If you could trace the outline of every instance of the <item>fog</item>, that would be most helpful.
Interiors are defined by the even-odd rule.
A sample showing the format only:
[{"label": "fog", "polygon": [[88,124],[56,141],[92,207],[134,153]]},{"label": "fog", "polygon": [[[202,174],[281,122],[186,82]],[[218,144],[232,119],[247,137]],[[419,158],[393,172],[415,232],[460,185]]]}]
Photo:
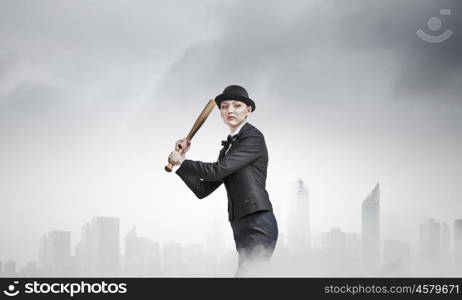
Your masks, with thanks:
[{"label": "fog", "polygon": [[[38,259],[40,237],[54,230],[70,231],[72,254],[81,237],[81,227],[95,216],[120,217],[120,252],[124,254],[125,236],[135,225],[139,235],[164,245],[170,242],[201,245],[219,255],[234,258],[232,234],[227,218],[226,192],[222,187],[206,199],[198,200],[177,175],[162,170],[175,141],[185,136],[205,104],[231,83],[244,86],[258,107],[248,120],[265,134],[270,158],[267,185],[281,232],[286,233],[294,182],[301,177],[309,190],[309,218],[312,238],[339,227],[345,232],[361,234],[361,203],[379,181],[381,189],[380,216],[382,240],[399,240],[409,243],[412,251],[417,251],[420,224],[428,217],[448,224],[452,233],[454,220],[462,218],[461,184],[462,156],[462,55],[460,1],[332,1],[194,1],[19,1],[7,0],[0,3],[0,202],[0,261],[15,260],[19,267]],[[228,132],[216,109],[195,137],[188,159],[214,161]],[[415,32],[420,28],[435,35],[451,28],[453,35],[442,43],[430,43],[419,38]],[[442,28],[433,34],[426,26],[430,16],[442,19]],[[440,15],[440,9],[451,9],[451,15]]]}]

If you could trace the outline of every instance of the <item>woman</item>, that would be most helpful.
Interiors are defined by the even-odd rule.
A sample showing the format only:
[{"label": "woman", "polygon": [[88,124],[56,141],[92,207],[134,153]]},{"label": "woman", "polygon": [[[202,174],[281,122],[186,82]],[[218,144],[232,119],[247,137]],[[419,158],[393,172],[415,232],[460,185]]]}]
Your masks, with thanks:
[{"label": "woman", "polygon": [[255,102],[249,98],[247,91],[242,86],[232,85],[225,88],[223,92],[214,99],[220,110],[221,117],[230,130],[230,134],[226,141],[222,141],[222,147],[217,162],[208,163],[186,159],[185,154],[192,144],[184,138],[176,142],[176,150],[169,155],[169,162],[180,167],[176,172],[180,177],[199,199],[205,198],[223,183],[227,191],[228,203],[228,214],[239,256],[239,266],[236,273],[237,277],[248,275],[252,268],[263,262],[269,262],[277,241],[278,229],[269,196],[265,188],[268,162],[268,154],[263,134],[248,122],[247,118],[255,111]]}]

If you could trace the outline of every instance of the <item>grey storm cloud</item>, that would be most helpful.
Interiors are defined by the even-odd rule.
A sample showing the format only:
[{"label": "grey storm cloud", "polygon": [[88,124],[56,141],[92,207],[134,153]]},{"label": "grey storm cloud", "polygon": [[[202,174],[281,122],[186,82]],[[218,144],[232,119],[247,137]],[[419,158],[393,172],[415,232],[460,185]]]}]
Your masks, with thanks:
[{"label": "grey storm cloud", "polygon": [[[225,84],[242,82],[255,87],[265,82],[267,88],[280,95],[292,95],[294,100],[310,93],[315,95],[325,93],[326,83],[348,82],[368,87],[366,81],[379,77],[378,84],[391,85],[391,96],[409,98],[430,91],[446,91],[448,85],[460,91],[460,85],[453,79],[461,69],[462,45],[460,32],[462,25],[458,14],[462,7],[461,1],[375,1],[356,0],[352,1],[291,2],[284,8],[279,1],[268,4],[261,1],[251,2],[237,1],[213,17],[222,21],[217,38],[206,41],[199,41],[184,51],[183,55],[174,63],[159,90],[181,98],[195,90],[199,94],[211,91],[203,88],[204,84],[215,89],[218,93]],[[451,28],[455,33],[449,41],[435,45],[420,40],[416,34],[417,28],[424,28],[430,16],[438,16],[440,8],[450,8],[453,12],[451,16],[442,16],[444,28]],[[448,98],[453,102],[455,95],[451,94]]]},{"label": "grey storm cloud", "polygon": [[72,135],[94,131],[101,127],[108,129],[120,126],[128,108],[134,107],[141,97],[132,97],[138,86],[144,89],[152,89],[155,83],[151,78],[159,75],[171,56],[194,38],[195,28],[202,26],[201,19],[208,1],[189,3],[178,1],[107,1],[69,1],[65,3],[51,0],[35,1],[19,1],[0,1],[0,35],[2,39],[0,50],[0,132],[5,139],[13,137],[22,140],[34,137],[37,133],[50,143],[56,143]]},{"label": "grey storm cloud", "polygon": [[16,65],[17,59],[14,54],[8,53],[10,54],[3,54],[3,55],[0,59],[0,83],[5,79],[6,79],[9,73],[14,69],[15,65]]},{"label": "grey storm cloud", "polygon": [[[452,79],[462,68],[462,37],[460,33],[462,26],[462,19],[458,16],[462,10],[462,3],[458,1],[391,1],[379,3],[375,1],[357,1],[359,9],[353,14],[344,14],[339,20],[335,36],[339,37],[343,42],[342,46],[349,46],[358,51],[387,51],[392,52],[396,67],[399,71],[395,84],[397,94],[405,97],[417,93],[420,97],[427,92],[437,91],[446,94],[448,87],[455,88],[460,92],[460,85]],[[422,40],[415,34],[417,27],[429,32],[427,22],[430,17],[437,17],[441,18],[443,25],[439,32],[433,34],[439,34],[450,28],[454,33],[450,39],[442,43],[432,44]],[[448,16],[439,16],[440,9],[450,9],[453,13]],[[455,93],[447,100],[452,101],[458,98]]]}]

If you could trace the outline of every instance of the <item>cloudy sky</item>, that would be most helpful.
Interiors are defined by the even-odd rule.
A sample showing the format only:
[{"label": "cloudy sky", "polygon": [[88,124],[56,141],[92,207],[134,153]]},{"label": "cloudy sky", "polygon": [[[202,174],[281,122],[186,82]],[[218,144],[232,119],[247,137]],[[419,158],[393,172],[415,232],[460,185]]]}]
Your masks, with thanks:
[{"label": "cloudy sky", "polygon": [[[462,218],[462,23],[462,5],[460,1],[425,0],[397,1],[342,0],[282,1],[115,1],[111,0],[49,1],[0,1],[0,260],[13,259],[20,264],[37,259],[39,237],[52,230],[70,230],[74,246],[80,237],[80,227],[94,216],[117,216],[121,218],[121,234],[125,235],[135,224],[139,234],[161,242],[204,243],[209,228],[223,227],[223,240],[230,245],[232,237],[227,220],[225,190],[221,188],[208,198],[199,202],[174,173],[168,174],[162,169],[175,141],[186,134],[203,106],[231,83],[245,86],[258,107],[249,121],[264,133],[270,156],[267,186],[283,233],[290,199],[290,187],[297,178],[302,178],[309,188],[311,225],[314,235],[338,226],[348,232],[360,232],[360,204],[378,181],[381,185],[382,238],[415,242],[419,222],[428,216],[452,224],[454,219]],[[216,110],[194,139],[188,159],[215,161],[227,131]],[[449,29],[454,32],[449,39],[440,43],[428,43],[415,34],[419,27],[431,35],[438,35]],[[442,20],[442,27],[434,32],[426,24],[432,16]],[[440,15],[440,9],[451,9],[451,15]]]}]

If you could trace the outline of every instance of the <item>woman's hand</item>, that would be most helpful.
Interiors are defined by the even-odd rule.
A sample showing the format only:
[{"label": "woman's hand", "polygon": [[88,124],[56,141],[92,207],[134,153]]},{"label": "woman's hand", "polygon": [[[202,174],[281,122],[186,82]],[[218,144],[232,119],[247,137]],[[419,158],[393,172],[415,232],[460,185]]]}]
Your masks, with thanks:
[{"label": "woman's hand", "polygon": [[176,151],[171,152],[168,159],[169,163],[173,164],[173,165],[177,166],[181,165],[184,160],[185,160],[185,156],[184,152],[179,153],[181,152],[174,150]]},{"label": "woman's hand", "polygon": [[179,140],[175,143],[175,149],[176,151],[180,151],[180,150],[184,153],[185,153],[189,150],[191,145],[191,141],[187,141],[186,138],[183,138]]}]

